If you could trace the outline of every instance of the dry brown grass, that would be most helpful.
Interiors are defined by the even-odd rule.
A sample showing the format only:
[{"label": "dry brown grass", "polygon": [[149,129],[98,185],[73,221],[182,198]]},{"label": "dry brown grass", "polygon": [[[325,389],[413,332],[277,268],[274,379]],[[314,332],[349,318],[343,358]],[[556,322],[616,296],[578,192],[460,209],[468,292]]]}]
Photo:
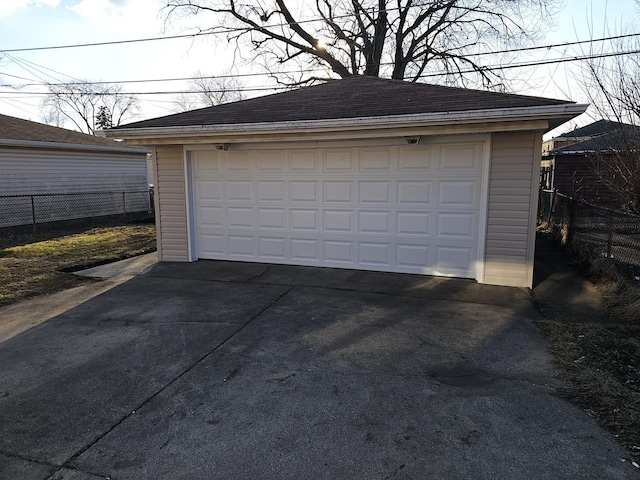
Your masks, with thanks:
[{"label": "dry brown grass", "polygon": [[640,282],[631,279],[629,275],[622,275],[613,264],[605,259],[597,259],[589,262],[588,277],[599,289],[613,317],[623,321],[634,322],[640,323]]},{"label": "dry brown grass", "polygon": [[571,383],[573,388],[564,395],[577,404],[602,425],[607,428],[635,455],[640,455],[640,323],[618,323],[602,324],[585,322],[581,323],[569,323],[553,320],[540,321],[540,325],[549,341],[551,350],[566,379]]},{"label": "dry brown grass", "polygon": [[147,224],[133,224],[128,225],[94,228],[82,231],[69,231],[30,236],[23,235],[0,239],[0,306],[12,303],[34,296],[59,291],[92,281],[66,272],[87,266],[125,258],[155,250],[155,226]]},{"label": "dry brown grass", "polygon": [[[640,283],[625,275],[607,258],[586,258],[584,251],[577,251],[563,247],[563,252],[567,261],[595,285],[602,296],[606,309],[605,315],[598,315],[570,321],[556,317],[539,322],[563,376],[571,385],[571,389],[563,393],[569,399],[581,407],[604,427],[610,430],[633,455],[640,456]],[[562,237],[547,231],[546,236],[551,244],[562,245]]]}]

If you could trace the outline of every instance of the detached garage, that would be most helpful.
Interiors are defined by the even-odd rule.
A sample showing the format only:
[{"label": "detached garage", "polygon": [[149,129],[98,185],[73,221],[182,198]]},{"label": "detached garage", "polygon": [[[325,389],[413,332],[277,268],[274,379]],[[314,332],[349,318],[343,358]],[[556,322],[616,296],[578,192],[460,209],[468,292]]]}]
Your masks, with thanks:
[{"label": "detached garage", "polygon": [[543,133],[583,112],[587,106],[564,101],[362,77],[353,77],[317,86],[134,123],[108,131],[108,136],[154,147],[159,253],[162,261],[189,261],[215,259],[344,268],[472,278],[482,283],[527,287],[532,285],[539,163]]}]

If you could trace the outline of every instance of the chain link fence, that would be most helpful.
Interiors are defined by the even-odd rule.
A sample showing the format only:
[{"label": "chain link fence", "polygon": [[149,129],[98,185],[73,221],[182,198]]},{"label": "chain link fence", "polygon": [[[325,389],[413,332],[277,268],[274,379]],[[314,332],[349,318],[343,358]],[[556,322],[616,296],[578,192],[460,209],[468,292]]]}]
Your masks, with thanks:
[{"label": "chain link fence", "polygon": [[551,190],[541,190],[538,214],[538,223],[556,232],[563,244],[571,248],[582,257],[590,261],[598,259],[606,259],[614,264],[620,272],[635,279],[640,276],[640,216],[621,211],[594,205]]},{"label": "chain link fence", "polygon": [[140,190],[136,191],[122,191],[18,195],[0,196],[0,230],[30,227],[35,232],[41,227],[62,222],[76,221],[86,219],[106,218],[117,216],[123,217],[134,216],[139,219],[153,216],[153,190]]}]

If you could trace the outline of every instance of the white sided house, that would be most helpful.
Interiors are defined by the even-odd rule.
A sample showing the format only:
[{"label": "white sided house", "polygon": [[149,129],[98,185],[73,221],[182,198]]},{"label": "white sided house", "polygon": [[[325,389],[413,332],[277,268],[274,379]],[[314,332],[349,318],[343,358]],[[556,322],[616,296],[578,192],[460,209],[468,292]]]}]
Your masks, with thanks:
[{"label": "white sided house", "polygon": [[149,210],[147,167],[148,148],[133,147],[111,140],[0,114],[0,228],[119,214],[125,209],[129,212],[145,211]]},{"label": "white sided house", "polygon": [[523,287],[532,286],[538,180],[542,134],[583,112],[587,106],[565,101],[363,77],[353,77],[296,90],[139,122],[107,131],[106,136],[153,147],[156,184],[158,250],[161,261],[189,261],[215,259],[356,269],[471,278],[481,283]]}]

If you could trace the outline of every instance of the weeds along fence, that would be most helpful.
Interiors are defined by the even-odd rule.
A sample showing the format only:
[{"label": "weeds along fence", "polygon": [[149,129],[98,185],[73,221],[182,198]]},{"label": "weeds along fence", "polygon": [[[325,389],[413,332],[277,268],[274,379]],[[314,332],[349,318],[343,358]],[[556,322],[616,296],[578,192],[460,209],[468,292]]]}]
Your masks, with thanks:
[{"label": "weeds along fence", "polygon": [[150,217],[153,213],[153,190],[139,190],[137,191],[122,191],[67,193],[37,194],[29,195],[0,195],[0,229],[11,229],[30,228],[34,233],[40,228],[58,223],[88,219],[115,217],[121,216],[126,220],[128,216],[135,216],[139,218]]},{"label": "weeds along fence", "polygon": [[538,214],[538,223],[557,233],[562,244],[568,247],[583,259],[592,262],[599,259],[605,259],[617,267],[619,272],[634,279],[640,275],[640,216],[617,210],[588,203],[551,190],[541,190]]}]

